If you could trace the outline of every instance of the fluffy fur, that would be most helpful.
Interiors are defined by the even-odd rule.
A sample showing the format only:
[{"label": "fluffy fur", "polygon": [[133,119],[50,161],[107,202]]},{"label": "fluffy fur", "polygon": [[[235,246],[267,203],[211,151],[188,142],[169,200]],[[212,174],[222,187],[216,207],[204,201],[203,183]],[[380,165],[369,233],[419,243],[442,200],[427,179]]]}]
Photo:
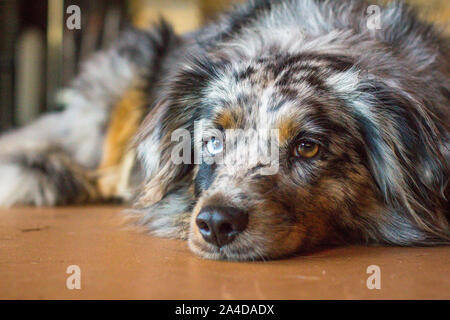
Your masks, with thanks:
[{"label": "fluffy fur", "polygon": [[[143,120],[133,146],[137,154],[130,188],[139,188],[132,212],[138,221],[156,235],[188,239],[191,250],[205,258],[239,260],[275,258],[325,245],[348,243],[380,243],[406,246],[448,244],[450,239],[448,198],[449,160],[450,47],[448,38],[441,36],[435,28],[418,20],[410,8],[397,2],[381,8],[380,29],[368,29],[367,3],[363,1],[257,0],[237,7],[196,32],[182,36],[175,35],[164,23],[151,31],[131,31],[107,52],[101,53],[88,64],[73,85],[67,109],[62,114],[45,116],[30,126],[1,138],[0,170],[11,177],[0,182],[0,204],[7,205],[26,203],[41,205],[71,203],[66,184],[60,184],[47,148],[54,149],[78,165],[94,169],[100,158],[100,150],[111,107],[137,82],[146,82],[145,92],[148,98],[147,116]],[[263,133],[275,128],[280,131],[279,172],[270,176],[258,174],[261,163],[244,170],[231,170],[220,164],[175,164],[170,159],[175,144],[171,138],[174,131],[183,127],[194,135],[194,121],[203,120],[206,130],[256,129]],[[207,243],[200,234],[195,219],[201,209],[211,205],[232,206],[249,214],[249,226],[232,242],[220,248]],[[321,146],[318,155],[311,159],[292,158],[292,148],[305,138]],[[228,148],[225,157],[242,154],[249,150]],[[67,164],[64,168],[75,181],[82,177]],[[74,189],[88,195],[87,178]],[[192,151],[203,149],[205,145],[193,138]],[[28,159],[39,159],[39,165],[32,165]]]}]

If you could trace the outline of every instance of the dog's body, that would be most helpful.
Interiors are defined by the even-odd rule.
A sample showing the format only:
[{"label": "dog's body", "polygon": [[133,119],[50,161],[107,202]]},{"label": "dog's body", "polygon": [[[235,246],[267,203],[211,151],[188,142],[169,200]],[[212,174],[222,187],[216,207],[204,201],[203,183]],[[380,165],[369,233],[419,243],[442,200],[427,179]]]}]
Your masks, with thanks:
[{"label": "dog's body", "polygon": [[[188,239],[191,250],[207,258],[240,260],[278,257],[325,244],[354,243],[380,243],[400,245],[425,245],[448,244],[450,239],[448,206],[450,69],[449,40],[439,35],[432,26],[421,22],[404,5],[394,4],[381,9],[377,28],[368,28],[367,3],[361,1],[259,0],[238,7],[195,33],[178,37],[164,23],[150,31],[129,30],[106,52],[100,53],[90,61],[68,91],[66,111],[47,115],[30,125],[0,138],[0,205],[52,205],[82,203],[113,197],[128,199],[134,190],[134,216],[155,235]],[[252,129],[264,134],[277,128],[279,145],[276,172],[265,175],[259,170],[269,167],[258,160],[253,166],[235,168],[216,162],[174,162],[174,132],[185,128],[192,136],[188,153],[203,150],[205,157],[213,160],[221,154],[224,159],[241,154],[247,149],[228,147],[223,153],[216,138],[231,129]],[[206,138],[196,139],[195,122],[201,120]]]}]

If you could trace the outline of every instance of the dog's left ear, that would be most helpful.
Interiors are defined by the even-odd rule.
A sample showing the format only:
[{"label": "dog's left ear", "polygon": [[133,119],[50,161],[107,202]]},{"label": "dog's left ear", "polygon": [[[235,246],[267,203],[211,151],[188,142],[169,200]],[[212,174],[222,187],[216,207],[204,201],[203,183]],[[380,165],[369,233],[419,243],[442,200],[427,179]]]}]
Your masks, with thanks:
[{"label": "dog's left ear", "polygon": [[405,245],[423,245],[435,243],[448,243],[450,239],[448,216],[448,184],[449,176],[448,129],[442,116],[426,107],[426,102],[417,100],[410,94],[404,94],[386,85],[371,83],[366,89],[365,94],[370,93],[370,98],[366,95],[366,101],[371,100],[372,106],[370,110],[371,115],[356,112],[356,119],[363,134],[364,146],[368,160],[369,168],[383,198],[390,211],[397,216],[392,218],[399,223],[392,223],[397,230],[388,241]]}]

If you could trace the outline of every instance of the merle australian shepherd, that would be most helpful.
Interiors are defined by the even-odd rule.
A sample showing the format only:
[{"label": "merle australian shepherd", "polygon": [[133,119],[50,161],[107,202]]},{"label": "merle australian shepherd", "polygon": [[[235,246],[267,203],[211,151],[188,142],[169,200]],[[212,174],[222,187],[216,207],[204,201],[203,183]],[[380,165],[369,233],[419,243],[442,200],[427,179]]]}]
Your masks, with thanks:
[{"label": "merle australian shepherd", "polygon": [[[25,127],[3,134],[0,138],[0,206],[27,205],[50,206],[88,203],[118,198],[130,204],[134,220],[155,235],[186,239],[193,252],[205,258],[237,260],[270,259],[310,250],[320,246],[353,243],[423,246],[449,244],[449,165],[450,41],[432,25],[419,20],[411,9],[400,3],[377,7],[376,16],[368,14],[369,2],[352,0],[255,0],[236,7],[196,32],[178,36],[165,21],[148,30],[127,29],[108,50],[98,53],[85,63],[78,77],[61,93],[64,110],[47,114]],[[263,173],[271,164],[259,160],[243,167],[213,160],[245,155],[262,139],[239,147],[224,142],[233,130],[254,130],[262,138],[275,130],[276,138],[276,171]],[[179,148],[181,140],[174,139],[174,132],[184,132],[190,139]],[[191,161],[197,153],[203,154],[203,161]],[[195,126],[201,123],[200,139]],[[189,161],[175,161],[174,155]]]}]

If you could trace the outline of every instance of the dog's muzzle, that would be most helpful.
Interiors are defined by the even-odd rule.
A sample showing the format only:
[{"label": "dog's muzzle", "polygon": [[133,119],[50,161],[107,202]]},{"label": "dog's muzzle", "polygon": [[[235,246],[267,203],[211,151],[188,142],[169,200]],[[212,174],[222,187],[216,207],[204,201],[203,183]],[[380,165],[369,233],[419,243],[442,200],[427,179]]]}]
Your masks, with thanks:
[{"label": "dog's muzzle", "polygon": [[196,219],[196,223],[204,240],[211,244],[221,247],[233,241],[238,234],[245,230],[248,224],[248,214],[236,208],[230,207],[207,206],[201,210]]}]

